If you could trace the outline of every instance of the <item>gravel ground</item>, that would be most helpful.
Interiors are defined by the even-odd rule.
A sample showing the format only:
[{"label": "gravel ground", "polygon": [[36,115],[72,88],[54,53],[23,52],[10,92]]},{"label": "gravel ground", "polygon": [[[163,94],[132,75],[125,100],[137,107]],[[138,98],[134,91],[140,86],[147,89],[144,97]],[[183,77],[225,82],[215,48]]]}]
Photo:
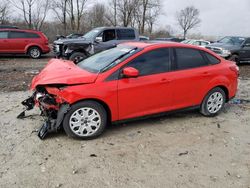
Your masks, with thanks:
[{"label": "gravel ground", "polygon": [[[23,187],[99,187],[188,187],[215,187],[250,188],[250,104],[227,104],[225,109],[219,116],[212,118],[203,117],[196,111],[181,113],[124,124],[109,126],[106,132],[98,139],[87,141],[75,140],[66,136],[64,132],[52,134],[42,142],[36,135],[36,131],[43,121],[36,110],[28,113],[29,117],[22,120],[14,118],[23,109],[19,102],[27,97],[30,93],[26,91],[8,92],[15,90],[23,90],[28,87],[13,89],[12,84],[23,81],[12,77],[10,84],[3,84],[3,73],[12,68],[19,69],[13,63],[27,67],[31,70],[42,68],[46,63],[47,59],[37,60],[24,59],[0,60],[1,78],[0,107],[0,187],[8,188]],[[250,100],[250,81],[247,72],[241,79],[237,98]],[[250,65],[243,65],[240,69],[249,70]]]}]

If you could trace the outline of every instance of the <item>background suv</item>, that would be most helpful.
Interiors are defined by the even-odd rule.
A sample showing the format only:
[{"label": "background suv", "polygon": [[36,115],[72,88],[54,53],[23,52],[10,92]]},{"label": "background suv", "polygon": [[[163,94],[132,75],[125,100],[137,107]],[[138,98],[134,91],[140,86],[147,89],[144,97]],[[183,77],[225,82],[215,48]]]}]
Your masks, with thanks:
[{"label": "background suv", "polygon": [[241,62],[250,62],[250,38],[245,37],[241,37],[229,36],[221,39],[215,43],[209,44],[211,45],[206,46],[206,48],[211,50],[219,55],[224,58],[227,59],[234,61],[238,64]]},{"label": "background suv", "polygon": [[54,41],[54,45],[53,50],[57,58],[63,57],[64,59],[68,59],[73,61],[76,63],[96,53],[115,47],[116,45],[126,41],[139,41],[139,36],[138,32],[134,29],[133,28],[121,27],[98,27],[100,28],[95,28],[84,35],[82,37],[74,39],[63,39]]},{"label": "background suv", "polygon": [[0,29],[0,54],[27,54],[31,57],[35,59],[40,57],[42,54],[49,53],[50,49],[48,45],[48,40],[47,38],[42,32],[33,30],[29,30],[13,29],[9,28],[7,29]]}]

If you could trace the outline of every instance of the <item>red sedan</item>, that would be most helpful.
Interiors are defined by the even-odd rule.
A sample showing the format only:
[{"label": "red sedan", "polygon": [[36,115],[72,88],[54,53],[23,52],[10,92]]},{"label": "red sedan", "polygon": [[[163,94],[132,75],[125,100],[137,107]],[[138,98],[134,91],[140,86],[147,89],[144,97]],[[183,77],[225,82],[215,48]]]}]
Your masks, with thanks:
[{"label": "red sedan", "polygon": [[[234,63],[221,58],[213,52],[203,48],[183,44],[173,43],[136,43],[125,43],[109,50],[104,51],[82,61],[76,65],[70,61],[65,61],[56,59],[52,59],[44,69],[33,79],[31,87],[34,92],[33,96],[23,102],[27,109],[31,109],[36,105],[40,107],[43,115],[47,116],[47,120],[38,132],[41,139],[49,132],[55,131],[63,127],[66,133],[70,136],[85,139],[93,138],[100,135],[104,130],[108,123],[126,120],[180,109],[191,108],[199,108],[201,113],[206,116],[213,116],[219,113],[222,109],[225,103],[235,96],[237,89],[238,68]],[[18,117],[23,117],[23,113]]]}]

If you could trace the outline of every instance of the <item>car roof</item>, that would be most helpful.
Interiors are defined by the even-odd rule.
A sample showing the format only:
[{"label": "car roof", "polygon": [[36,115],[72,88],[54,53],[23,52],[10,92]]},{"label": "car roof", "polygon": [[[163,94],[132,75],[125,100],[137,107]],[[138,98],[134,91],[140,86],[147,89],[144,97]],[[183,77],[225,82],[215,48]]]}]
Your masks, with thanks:
[{"label": "car roof", "polygon": [[[182,43],[167,41],[145,41],[141,42],[126,42],[119,45],[124,45],[131,46],[139,48],[158,48],[171,47],[188,48],[200,50],[205,51],[211,53],[211,51],[205,48],[201,48],[203,47],[187,44]],[[217,55],[213,53],[216,57],[218,57]]]},{"label": "car roof", "polygon": [[100,30],[103,29],[133,29],[134,31],[134,28],[130,27],[96,27],[98,28],[93,28],[96,29]]},{"label": "car roof", "polygon": [[41,33],[41,31],[28,29],[22,29],[8,28],[0,28],[0,31],[15,31],[28,32],[37,33],[37,32]]}]

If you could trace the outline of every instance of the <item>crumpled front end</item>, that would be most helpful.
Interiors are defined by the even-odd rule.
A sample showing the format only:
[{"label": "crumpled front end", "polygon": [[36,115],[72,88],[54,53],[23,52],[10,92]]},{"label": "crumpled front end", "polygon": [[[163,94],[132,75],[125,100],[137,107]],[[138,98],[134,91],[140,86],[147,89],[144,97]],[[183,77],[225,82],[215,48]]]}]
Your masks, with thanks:
[{"label": "crumpled front end", "polygon": [[53,87],[52,87],[41,86],[37,87],[32,96],[23,101],[22,103],[25,107],[25,110],[16,117],[20,119],[26,118],[25,117],[25,112],[33,109],[35,106],[39,107],[39,108],[41,112],[41,116],[43,116],[45,120],[43,124],[40,128],[38,132],[38,135],[40,139],[44,139],[47,134],[51,132],[57,132],[61,127],[64,116],[70,108],[70,105],[65,101],[57,95],[56,96],[57,92],[60,92],[60,89]]}]

